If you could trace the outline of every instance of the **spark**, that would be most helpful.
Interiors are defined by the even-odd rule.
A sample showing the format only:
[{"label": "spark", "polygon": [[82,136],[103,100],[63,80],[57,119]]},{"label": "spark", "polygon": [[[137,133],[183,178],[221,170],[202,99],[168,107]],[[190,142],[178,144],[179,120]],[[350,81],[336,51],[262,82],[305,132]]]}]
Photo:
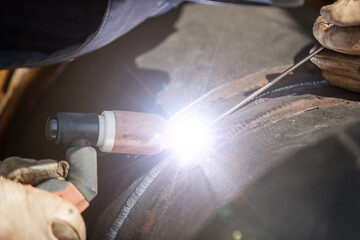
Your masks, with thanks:
[{"label": "spark", "polygon": [[190,160],[203,151],[211,143],[210,137],[206,130],[204,122],[197,118],[191,119],[173,122],[170,126],[169,133],[170,144],[170,148],[174,153],[178,155],[179,159],[184,163],[188,162]]}]

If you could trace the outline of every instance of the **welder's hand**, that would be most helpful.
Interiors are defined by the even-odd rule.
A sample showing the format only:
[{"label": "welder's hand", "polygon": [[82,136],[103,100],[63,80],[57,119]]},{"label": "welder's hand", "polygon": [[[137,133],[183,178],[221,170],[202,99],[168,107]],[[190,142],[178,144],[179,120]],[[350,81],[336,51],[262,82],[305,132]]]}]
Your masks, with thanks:
[{"label": "welder's hand", "polygon": [[312,62],[322,69],[322,74],[325,79],[332,85],[344,88],[345,89],[356,92],[360,92],[360,57],[342,54],[331,50],[325,49],[311,59]]},{"label": "welder's hand", "polygon": [[70,167],[68,174],[65,180],[62,180],[58,178],[51,178],[35,186],[36,187],[56,194],[69,201],[78,208],[80,212],[84,211],[88,207],[90,202],[97,194],[97,154],[95,149],[89,146],[76,146],[78,147],[73,147],[67,150],[66,155],[66,160]]},{"label": "welder's hand", "polygon": [[25,184],[29,184],[36,187],[53,193],[69,201],[78,208],[78,211],[82,212],[89,206],[89,202],[97,195],[97,154],[94,148],[87,146],[78,146],[67,149],[66,156],[66,161],[58,161],[50,159],[42,160],[38,160],[15,157],[10,157],[0,162],[0,176],[4,177],[11,180]]},{"label": "welder's hand", "polygon": [[339,26],[359,26],[360,24],[360,16],[359,12],[360,8],[360,2],[357,0],[338,0],[333,4],[326,6],[323,7],[320,11],[321,15],[330,23]]},{"label": "welder's hand", "polygon": [[43,160],[38,160],[16,157],[10,157],[0,162],[0,175],[8,179],[18,182],[26,184],[36,185],[45,180],[52,178],[64,179],[67,177],[69,169],[69,164],[65,161],[59,161],[49,159]]},{"label": "welder's hand", "polygon": [[356,0],[338,0],[337,2],[331,5],[323,7],[320,11],[321,15],[316,21],[313,28],[313,33],[316,39],[325,47],[331,50],[324,50],[310,60],[321,68],[324,78],[329,81],[330,84],[344,88],[356,92],[360,92],[360,74],[358,70],[360,67],[360,1]]},{"label": "welder's hand", "polygon": [[0,177],[0,220],[1,224],[0,231],[0,239],[38,239],[42,240],[49,239],[54,240],[58,239],[67,240],[76,240],[85,239],[86,235],[85,226],[83,219],[75,206],[69,202],[49,192],[40,189],[34,188],[18,183]]}]

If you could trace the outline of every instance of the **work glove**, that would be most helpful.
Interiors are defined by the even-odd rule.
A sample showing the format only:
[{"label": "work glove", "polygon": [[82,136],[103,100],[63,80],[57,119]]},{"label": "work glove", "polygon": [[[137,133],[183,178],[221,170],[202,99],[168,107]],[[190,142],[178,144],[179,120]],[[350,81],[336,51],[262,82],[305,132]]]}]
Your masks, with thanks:
[{"label": "work glove", "polygon": [[97,157],[96,150],[89,146],[77,146],[68,149],[66,153],[66,160],[57,161],[52,159],[38,160],[16,157],[11,157],[0,162],[0,175],[10,180],[21,183],[30,185],[53,193],[71,202],[75,206],[77,207],[79,212],[83,211],[88,207],[90,202],[97,194]]},{"label": "work glove", "polygon": [[97,195],[97,157],[96,150],[89,146],[75,146],[67,150],[66,155],[66,161],[58,161],[50,159],[42,160],[37,160],[15,157],[11,157],[0,162],[0,220],[1,224],[0,233],[0,239],[51,239],[72,240],[85,239],[85,225],[80,213],[88,207],[90,201]]},{"label": "work glove", "polygon": [[64,180],[67,177],[69,169],[69,164],[65,161],[58,161],[50,159],[42,160],[38,160],[16,157],[10,157],[0,162],[0,175],[10,180],[26,184],[36,185],[50,178],[56,178]]},{"label": "work glove", "polygon": [[310,60],[322,70],[323,77],[332,85],[341,87],[354,92],[360,92],[360,6],[360,0],[339,0],[332,5],[324,6],[320,11],[320,15],[313,26],[313,34],[320,44],[326,48]]},{"label": "work glove", "polygon": [[0,231],[0,239],[17,239],[30,240],[34,239],[43,240],[55,240],[59,239],[64,240],[81,240],[86,238],[85,224],[77,208],[68,201],[47,191],[35,188],[25,185],[0,177],[0,220],[1,224]]}]

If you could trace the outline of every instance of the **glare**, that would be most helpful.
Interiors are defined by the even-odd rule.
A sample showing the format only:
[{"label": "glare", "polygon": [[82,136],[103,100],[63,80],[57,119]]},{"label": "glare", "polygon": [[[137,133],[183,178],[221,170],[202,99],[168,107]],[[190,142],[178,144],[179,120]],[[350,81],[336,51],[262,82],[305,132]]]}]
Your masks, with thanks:
[{"label": "glare", "polygon": [[242,238],[242,233],[238,230],[237,230],[233,232],[232,235],[234,240],[241,240]]},{"label": "glare", "polygon": [[205,147],[209,145],[209,137],[206,131],[206,127],[205,123],[198,119],[192,119],[185,121],[179,121],[171,124],[170,131],[170,148],[185,162],[196,156],[198,154],[203,151]]}]

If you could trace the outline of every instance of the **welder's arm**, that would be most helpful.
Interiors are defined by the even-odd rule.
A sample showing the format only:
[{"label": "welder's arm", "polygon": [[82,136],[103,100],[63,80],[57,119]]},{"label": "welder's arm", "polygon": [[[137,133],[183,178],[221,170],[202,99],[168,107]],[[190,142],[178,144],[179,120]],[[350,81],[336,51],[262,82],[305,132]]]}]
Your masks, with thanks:
[{"label": "welder's arm", "polygon": [[323,7],[320,11],[321,15],[316,21],[313,28],[313,33],[315,37],[321,44],[327,48],[311,59],[312,62],[322,69],[323,77],[332,85],[337,86],[356,92],[360,92],[360,6],[360,1],[356,0],[339,0],[331,5]]}]

